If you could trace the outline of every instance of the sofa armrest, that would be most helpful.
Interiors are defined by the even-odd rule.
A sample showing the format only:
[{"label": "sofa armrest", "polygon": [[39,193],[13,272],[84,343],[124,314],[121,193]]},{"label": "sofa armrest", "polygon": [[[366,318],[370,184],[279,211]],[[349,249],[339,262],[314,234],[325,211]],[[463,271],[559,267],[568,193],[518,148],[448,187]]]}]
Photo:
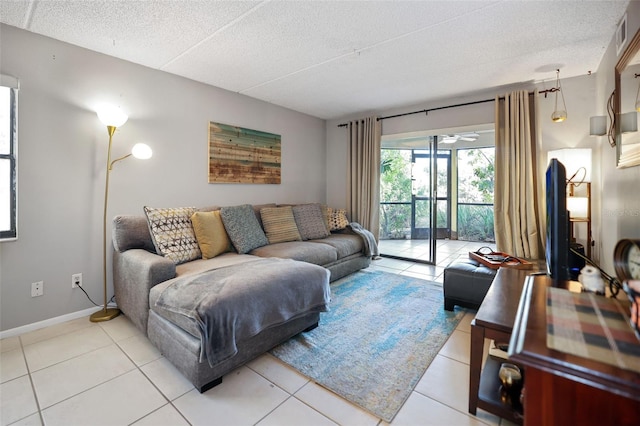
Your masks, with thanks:
[{"label": "sofa armrest", "polygon": [[138,328],[146,334],[149,311],[149,293],[151,288],[160,283],[176,277],[176,268],[174,263],[170,260],[142,249],[131,249],[123,252],[114,251],[113,258],[113,281],[117,305],[122,311]]}]

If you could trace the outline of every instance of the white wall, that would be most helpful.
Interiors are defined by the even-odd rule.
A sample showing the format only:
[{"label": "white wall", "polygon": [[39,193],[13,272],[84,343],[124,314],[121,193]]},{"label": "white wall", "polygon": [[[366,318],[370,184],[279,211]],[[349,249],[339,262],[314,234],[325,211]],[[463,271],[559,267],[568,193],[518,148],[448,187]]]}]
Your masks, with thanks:
[{"label": "white wall", "polygon": [[[0,330],[6,330],[86,309],[92,307],[80,291],[71,289],[71,273],[83,272],[84,287],[96,302],[102,303],[102,214],[108,133],[93,111],[102,101],[119,105],[129,114],[129,121],[114,134],[113,157],[125,155],[136,142],[144,142],[153,147],[154,155],[150,161],[128,159],[115,165],[111,176],[109,217],[119,214],[142,214],[143,205],[158,207],[219,205],[276,202],[324,202],[326,193],[325,170],[325,124],[322,120],[233,93],[103,55],[11,27],[2,25],[0,29],[0,72],[20,78],[18,144],[19,168],[18,241],[0,243]],[[282,138],[282,181],[281,185],[207,184],[208,121],[215,121],[280,134]],[[44,297],[30,298],[31,282],[44,280]],[[109,297],[113,294],[109,282]]]},{"label": "white wall", "polygon": [[[604,140],[599,151],[602,166],[601,175],[602,198],[601,203],[601,225],[603,230],[602,241],[602,266],[613,275],[613,253],[616,243],[622,238],[640,238],[640,198],[638,188],[640,184],[640,166],[617,170],[615,149],[610,148]],[[619,57],[616,52],[615,42],[612,38],[598,69],[596,86],[598,115],[606,115],[606,101],[615,88],[614,77],[614,70]],[[640,2],[631,1],[627,9],[628,43],[640,29]]]}]

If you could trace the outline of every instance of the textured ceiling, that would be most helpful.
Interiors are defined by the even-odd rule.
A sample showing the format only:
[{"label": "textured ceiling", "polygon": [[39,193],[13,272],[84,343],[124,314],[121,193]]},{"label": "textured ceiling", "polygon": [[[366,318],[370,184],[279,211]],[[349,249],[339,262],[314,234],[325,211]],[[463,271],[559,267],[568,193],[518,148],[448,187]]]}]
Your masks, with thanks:
[{"label": "textured ceiling", "polygon": [[175,74],[322,118],[328,119],[451,98],[524,82],[552,81],[559,67],[562,79],[595,71],[629,2],[623,1],[261,1],[49,0],[0,0],[0,22],[133,62]]}]

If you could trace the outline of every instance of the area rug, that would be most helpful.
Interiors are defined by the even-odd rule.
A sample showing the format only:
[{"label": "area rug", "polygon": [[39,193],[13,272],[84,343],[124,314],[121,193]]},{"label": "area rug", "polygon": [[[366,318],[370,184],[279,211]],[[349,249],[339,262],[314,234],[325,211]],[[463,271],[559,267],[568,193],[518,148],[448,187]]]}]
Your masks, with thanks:
[{"label": "area rug", "polygon": [[449,312],[443,309],[443,295],[441,286],[433,282],[384,272],[363,270],[337,281],[331,285],[332,297],[329,312],[321,314],[319,327],[307,333],[303,333],[272,350],[272,354],[314,381],[388,422],[392,420],[411,393],[429,365],[464,315],[462,311]]}]

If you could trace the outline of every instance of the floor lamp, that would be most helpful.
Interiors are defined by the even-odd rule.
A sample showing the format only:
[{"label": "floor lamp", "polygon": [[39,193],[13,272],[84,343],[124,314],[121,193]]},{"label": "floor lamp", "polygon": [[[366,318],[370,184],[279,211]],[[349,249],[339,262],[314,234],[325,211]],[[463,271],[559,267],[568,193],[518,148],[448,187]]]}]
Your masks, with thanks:
[{"label": "floor lamp", "polygon": [[128,118],[119,108],[110,106],[105,106],[97,112],[98,117],[102,123],[106,125],[109,136],[106,173],[103,222],[103,278],[104,304],[103,308],[90,316],[90,322],[98,322],[111,320],[120,314],[120,310],[116,308],[108,308],[107,289],[107,214],[110,172],[115,163],[131,156],[141,159],[147,159],[152,156],[152,152],[151,148],[144,144],[136,144],[132,149],[131,153],[111,161],[112,138],[117,128],[125,124]]}]

